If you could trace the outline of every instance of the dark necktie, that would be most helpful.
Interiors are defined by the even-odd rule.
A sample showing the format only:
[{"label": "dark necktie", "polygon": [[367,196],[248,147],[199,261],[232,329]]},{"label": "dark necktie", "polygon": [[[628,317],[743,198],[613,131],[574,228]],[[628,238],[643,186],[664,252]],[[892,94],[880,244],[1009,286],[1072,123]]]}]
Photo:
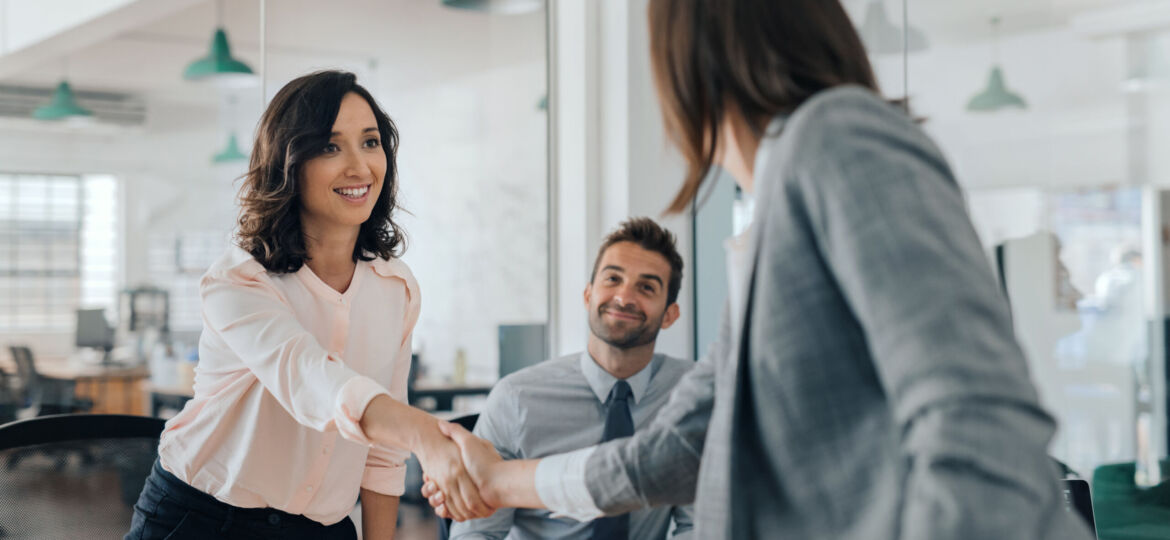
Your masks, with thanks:
[{"label": "dark necktie", "polygon": [[[606,420],[604,425],[602,442],[633,435],[634,427],[629,405],[629,399],[632,393],[629,384],[623,380],[618,380],[612,388],[607,403],[607,411]],[[592,540],[627,540],[629,535],[629,513],[620,515],[604,517],[594,520]]]}]

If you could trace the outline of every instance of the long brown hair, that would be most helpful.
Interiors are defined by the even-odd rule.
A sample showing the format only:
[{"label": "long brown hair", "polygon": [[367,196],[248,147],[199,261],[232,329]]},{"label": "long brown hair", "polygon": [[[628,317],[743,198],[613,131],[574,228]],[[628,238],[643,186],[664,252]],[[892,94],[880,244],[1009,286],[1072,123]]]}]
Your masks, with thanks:
[{"label": "long brown hair", "polygon": [[324,153],[343,98],[350,93],[358,94],[368,103],[375,117],[387,165],[382,191],[367,220],[361,225],[352,260],[371,260],[375,257],[388,258],[400,256],[405,247],[405,233],[392,217],[398,208],[396,155],[398,135],[395,125],[366,89],[357,83],[355,74],[341,71],[319,71],[293,80],[279,90],[261,118],[250,160],[250,170],[246,174],[240,192],[241,211],[238,223],[237,242],[269,271],[284,273],[298,271],[308,258],[300,218],[300,176],[307,161]]},{"label": "long brown hair", "polygon": [[759,134],[773,115],[791,112],[816,93],[838,85],[855,84],[877,91],[877,84],[861,40],[838,0],[651,0],[648,7],[651,63],[667,134],[688,162],[684,183],[667,210],[673,214],[686,210],[715,162],[719,128],[730,107],[734,107]]}]

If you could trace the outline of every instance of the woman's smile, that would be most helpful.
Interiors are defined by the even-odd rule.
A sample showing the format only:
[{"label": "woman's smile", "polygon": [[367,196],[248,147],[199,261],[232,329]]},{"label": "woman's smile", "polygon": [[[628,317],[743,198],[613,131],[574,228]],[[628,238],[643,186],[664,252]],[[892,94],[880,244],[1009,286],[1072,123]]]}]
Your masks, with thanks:
[{"label": "woman's smile", "polygon": [[363,185],[347,186],[333,189],[342,199],[348,202],[358,204],[364,203],[368,198],[371,184],[365,184]]}]

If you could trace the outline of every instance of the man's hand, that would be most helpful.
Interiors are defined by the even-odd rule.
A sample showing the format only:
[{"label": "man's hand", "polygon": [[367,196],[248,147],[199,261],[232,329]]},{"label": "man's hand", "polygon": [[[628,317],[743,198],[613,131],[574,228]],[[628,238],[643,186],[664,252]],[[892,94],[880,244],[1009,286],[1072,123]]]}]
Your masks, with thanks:
[{"label": "man's hand", "polygon": [[[448,438],[454,430],[448,422],[438,422],[438,432],[431,437],[425,437],[415,452],[434,492],[444,493],[442,517],[449,517],[458,521],[487,517],[494,513],[494,508],[485,503],[476,484],[476,477],[463,465],[467,451]],[[459,426],[453,426],[468,436],[475,438]],[[483,474],[478,469],[476,473]]]},{"label": "man's hand", "polygon": [[[457,424],[441,423],[438,430],[452,439],[459,449],[463,465],[478,489],[478,493],[489,506],[500,507],[500,500],[492,482],[493,465],[500,463],[502,459],[491,443],[472,434]],[[455,493],[443,488],[442,483],[428,473],[421,493],[435,509],[437,515],[461,521],[459,512],[454,507],[459,505],[459,501]]]}]

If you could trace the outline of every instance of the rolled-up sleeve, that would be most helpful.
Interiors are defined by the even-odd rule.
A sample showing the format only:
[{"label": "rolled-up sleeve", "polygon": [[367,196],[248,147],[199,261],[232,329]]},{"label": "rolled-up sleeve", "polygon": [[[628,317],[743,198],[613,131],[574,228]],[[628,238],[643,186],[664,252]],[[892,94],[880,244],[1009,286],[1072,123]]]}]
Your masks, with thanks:
[{"label": "rolled-up sleeve", "polygon": [[239,266],[207,274],[201,279],[200,290],[205,326],[232,351],[285,410],[300,424],[319,431],[336,430],[345,438],[368,446],[372,443],[359,426],[360,419],[370,401],[379,394],[389,394],[388,390],[371,378],[359,374],[345,365],[338,357],[326,351],[297,320],[291,307],[258,264]]},{"label": "rolled-up sleeve", "polygon": [[374,446],[369,450],[361,482],[361,488],[392,496],[401,496],[405,490],[405,475],[406,471],[405,460],[410,454],[400,449],[378,446]]}]

